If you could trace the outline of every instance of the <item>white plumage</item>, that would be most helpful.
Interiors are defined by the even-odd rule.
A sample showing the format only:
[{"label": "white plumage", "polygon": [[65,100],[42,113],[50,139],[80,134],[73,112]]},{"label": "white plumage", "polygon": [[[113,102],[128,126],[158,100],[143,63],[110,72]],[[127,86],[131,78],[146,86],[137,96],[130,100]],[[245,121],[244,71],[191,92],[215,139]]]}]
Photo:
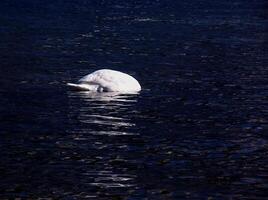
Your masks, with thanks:
[{"label": "white plumage", "polygon": [[141,90],[141,87],[139,83],[136,79],[129,75],[118,71],[106,69],[101,69],[103,70],[98,70],[81,78],[78,82],[77,84],[69,83],[67,83],[67,85],[75,89],[96,92],[137,92]]}]

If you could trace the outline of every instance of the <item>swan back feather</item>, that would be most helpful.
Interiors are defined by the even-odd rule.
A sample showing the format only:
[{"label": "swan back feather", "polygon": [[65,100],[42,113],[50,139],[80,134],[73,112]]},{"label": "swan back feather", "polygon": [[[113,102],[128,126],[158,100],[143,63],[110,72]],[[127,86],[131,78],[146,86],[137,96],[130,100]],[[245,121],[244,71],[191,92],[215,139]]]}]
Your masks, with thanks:
[{"label": "swan back feather", "polygon": [[98,70],[92,73],[85,76],[78,80],[78,84],[67,84],[71,87],[75,87],[78,89],[93,91],[102,92],[137,92],[141,90],[141,87],[137,80],[131,76],[127,74],[118,71],[106,69],[101,69],[103,70]]}]

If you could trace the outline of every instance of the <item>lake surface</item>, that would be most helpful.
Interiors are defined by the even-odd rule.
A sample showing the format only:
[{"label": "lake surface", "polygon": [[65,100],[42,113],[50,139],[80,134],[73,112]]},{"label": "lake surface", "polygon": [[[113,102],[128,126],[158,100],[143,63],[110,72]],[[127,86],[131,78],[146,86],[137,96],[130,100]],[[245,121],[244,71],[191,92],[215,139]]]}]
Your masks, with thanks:
[{"label": "lake surface", "polygon": [[[268,181],[268,15],[268,2],[264,0],[224,0],[220,1],[208,0],[176,1],[166,0],[122,1],[109,0],[96,1],[74,0],[18,1],[2,0],[0,4],[0,104],[0,199],[10,198],[33,199],[44,198],[73,200],[78,199],[126,199],[130,200],[151,199],[267,199]],[[132,75],[141,83],[143,90],[137,95],[93,94],[69,91],[66,87],[66,82],[74,82],[86,74],[102,68],[118,70]]]}]

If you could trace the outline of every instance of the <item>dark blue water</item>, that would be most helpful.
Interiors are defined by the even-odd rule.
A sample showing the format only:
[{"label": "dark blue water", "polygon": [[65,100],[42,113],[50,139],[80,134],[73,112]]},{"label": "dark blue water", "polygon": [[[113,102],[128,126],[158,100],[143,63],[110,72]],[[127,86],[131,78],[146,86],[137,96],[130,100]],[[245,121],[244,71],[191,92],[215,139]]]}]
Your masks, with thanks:
[{"label": "dark blue water", "polygon": [[[266,0],[205,0],[177,1],[165,0],[123,1],[56,0],[36,1],[2,0],[0,4],[0,185],[0,199],[14,198],[31,199],[45,198],[58,199],[126,199],[130,200],[149,199],[267,199],[268,181],[268,22],[268,4]],[[141,83],[143,89],[139,95],[129,95],[91,94],[69,91],[65,82],[74,82],[84,75],[101,68],[108,68],[121,71],[132,75]]]}]

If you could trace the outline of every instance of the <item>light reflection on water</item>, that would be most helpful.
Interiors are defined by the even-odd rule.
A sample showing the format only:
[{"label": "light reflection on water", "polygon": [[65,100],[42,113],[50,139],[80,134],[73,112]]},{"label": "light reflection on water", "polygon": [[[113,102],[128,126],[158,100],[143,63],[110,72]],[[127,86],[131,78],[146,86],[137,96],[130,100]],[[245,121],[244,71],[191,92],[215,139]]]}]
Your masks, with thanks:
[{"label": "light reflection on water", "polygon": [[80,162],[94,165],[93,169],[90,169],[83,173],[87,180],[86,181],[88,185],[101,189],[116,188],[131,188],[135,186],[136,175],[127,173],[121,166],[119,171],[114,167],[120,163],[128,163],[128,159],[124,159],[119,156],[115,156],[110,152],[104,155],[103,155],[102,151],[110,151],[113,149],[118,149],[121,151],[125,151],[129,148],[127,144],[112,142],[106,139],[100,139],[103,137],[125,137],[138,136],[139,134],[131,129],[137,125],[132,121],[130,113],[135,113],[135,105],[137,102],[137,94],[104,93],[76,92],[68,91],[69,105],[69,117],[73,120],[74,115],[77,120],[78,125],[74,128],[68,131],[71,140],[68,145],[65,140],[57,142],[60,148],[65,147],[69,145],[72,149],[81,148],[92,149],[88,151],[92,151],[96,152],[95,156],[88,159],[84,158]]},{"label": "light reflection on water", "polygon": [[[129,112],[133,113],[136,112],[134,106],[137,101],[136,96],[139,94],[133,94],[109,93],[102,93],[80,92],[69,92],[68,95],[70,102],[70,111],[69,115],[77,115],[77,118],[80,123],[89,126],[83,126],[83,128],[79,130],[74,130],[82,133],[86,133],[96,135],[132,135],[137,133],[130,132],[127,128],[130,127],[134,127],[135,123],[131,119],[128,114]],[[101,129],[97,131],[91,127],[93,125],[101,127]]]}]

